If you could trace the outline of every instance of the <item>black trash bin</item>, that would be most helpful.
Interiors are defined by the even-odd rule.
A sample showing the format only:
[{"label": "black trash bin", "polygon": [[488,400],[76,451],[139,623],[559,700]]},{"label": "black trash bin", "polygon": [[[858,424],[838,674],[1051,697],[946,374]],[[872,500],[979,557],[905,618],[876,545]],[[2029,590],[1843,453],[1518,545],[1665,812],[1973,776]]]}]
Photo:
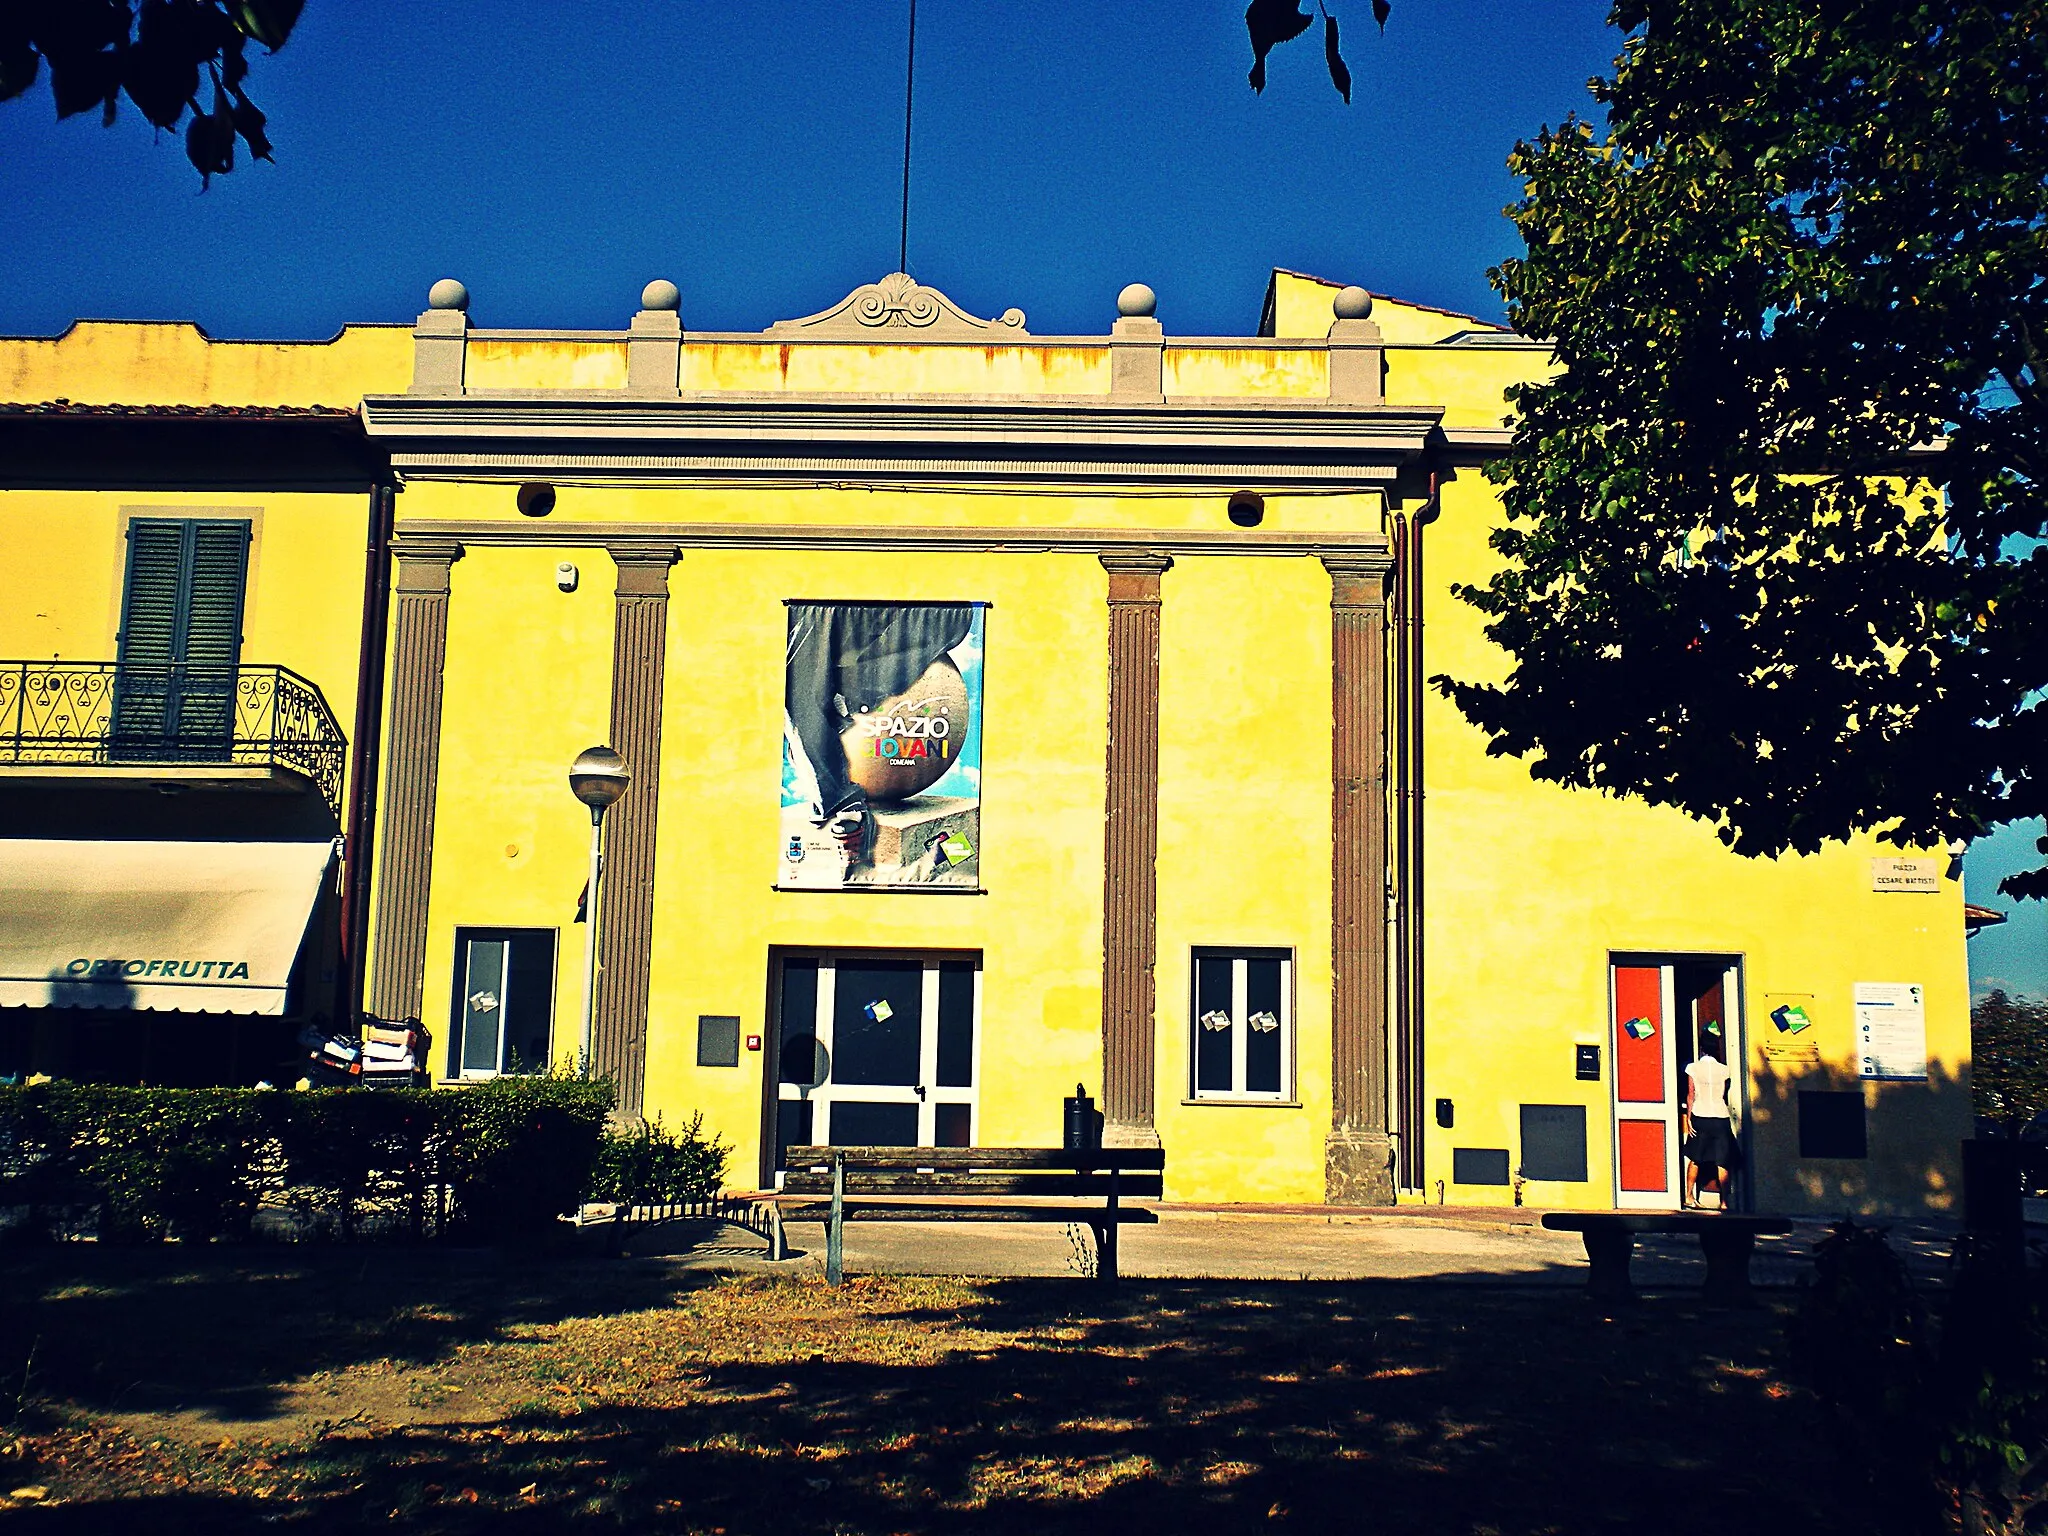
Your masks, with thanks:
[{"label": "black trash bin", "polygon": [[1086,1093],[1083,1085],[1077,1083],[1075,1095],[1064,1099],[1064,1132],[1063,1147],[1068,1150],[1092,1150],[1101,1146],[1101,1117],[1093,1101]]}]

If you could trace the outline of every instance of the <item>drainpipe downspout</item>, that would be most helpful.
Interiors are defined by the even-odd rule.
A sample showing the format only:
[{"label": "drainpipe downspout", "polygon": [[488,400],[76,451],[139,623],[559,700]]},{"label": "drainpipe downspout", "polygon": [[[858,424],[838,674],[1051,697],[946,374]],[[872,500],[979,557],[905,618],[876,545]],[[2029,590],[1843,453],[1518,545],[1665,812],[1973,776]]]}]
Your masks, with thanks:
[{"label": "drainpipe downspout", "polygon": [[395,487],[387,483],[372,486],[369,499],[355,715],[349,773],[348,819],[345,833],[342,902],[343,983],[339,1019],[350,1022],[358,1015],[364,994],[377,769],[381,745]]},{"label": "drainpipe downspout", "polygon": [[1418,1064],[1411,1059],[1409,1048],[1411,1032],[1409,973],[1409,840],[1408,836],[1409,750],[1406,698],[1408,670],[1408,605],[1409,525],[1405,513],[1392,514],[1390,534],[1393,560],[1393,662],[1392,675],[1393,777],[1393,1035],[1398,1130],[1396,1188],[1416,1188],[1417,1143],[1425,1131],[1412,1108],[1417,1099],[1411,1087]]},{"label": "drainpipe downspout", "polygon": [[[1424,529],[1441,515],[1441,481],[1438,471],[1430,471],[1427,498],[1413,520],[1409,550],[1407,592],[1403,607],[1409,631],[1406,643],[1409,672],[1405,682],[1406,734],[1409,746],[1406,860],[1408,869],[1407,916],[1403,938],[1410,995],[1407,1001],[1409,1032],[1408,1049],[1413,1066],[1408,1095],[1418,1125],[1425,1107],[1425,958],[1424,925],[1426,878],[1425,837],[1426,774],[1423,703],[1426,671],[1424,648]],[[1411,1139],[1414,1183],[1419,1187],[1425,1176],[1422,1137]]]}]

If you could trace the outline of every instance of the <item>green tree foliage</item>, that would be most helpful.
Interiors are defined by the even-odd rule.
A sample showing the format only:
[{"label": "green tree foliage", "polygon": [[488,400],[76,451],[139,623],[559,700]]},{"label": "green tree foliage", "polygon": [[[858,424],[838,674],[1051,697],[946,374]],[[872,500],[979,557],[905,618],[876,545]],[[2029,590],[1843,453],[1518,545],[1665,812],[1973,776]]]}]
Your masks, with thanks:
[{"label": "green tree foliage", "polygon": [[[1618,0],[1609,20],[1628,34],[1613,77],[1592,82],[1607,128],[1569,118],[1510,157],[1527,195],[1509,211],[1528,248],[1492,274],[1519,331],[1554,345],[1555,377],[1516,390],[1513,447],[1488,473],[1505,487],[1504,568],[1483,586],[1460,589],[1514,661],[1505,685],[1435,678],[1500,755],[1527,755],[1538,778],[1641,797],[1717,823],[1722,840],[1748,856],[1803,851],[1866,829],[1908,846],[1945,846],[2048,809],[2048,708],[2031,707],[2048,677],[2048,549],[2029,543],[2048,532],[2048,380],[2048,13],[2042,4],[1896,0]],[[2047,866],[2007,879],[2010,895],[2048,895]]]},{"label": "green tree foliage", "polygon": [[284,45],[297,22],[305,0],[70,0],[0,0],[0,102],[25,94],[47,69],[59,118],[99,109],[104,123],[113,124],[123,94],[156,129],[174,132],[184,120],[186,154],[203,179],[233,170],[238,138],[255,159],[271,159],[265,116],[246,93],[246,44],[253,40],[273,53]]},{"label": "green tree foliage", "polygon": [[[1248,78],[1254,93],[1262,93],[1266,83],[1266,62],[1272,48],[1301,36],[1312,26],[1314,18],[1299,9],[1297,0],[1251,0],[1244,17],[1255,60]],[[1340,51],[1339,22],[1322,0],[1316,0],[1322,18],[1325,61],[1333,85],[1347,105],[1351,102],[1353,79]],[[1389,0],[1372,0],[1372,12],[1380,30],[1383,34],[1390,11]]]},{"label": "green tree foliage", "polygon": [[2048,1001],[2012,997],[1996,989],[1973,1004],[1971,1015],[1972,1056],[1971,1085],[1977,1113],[1999,1123],[2009,1134],[2016,1135],[2035,1115],[2048,1114]]}]

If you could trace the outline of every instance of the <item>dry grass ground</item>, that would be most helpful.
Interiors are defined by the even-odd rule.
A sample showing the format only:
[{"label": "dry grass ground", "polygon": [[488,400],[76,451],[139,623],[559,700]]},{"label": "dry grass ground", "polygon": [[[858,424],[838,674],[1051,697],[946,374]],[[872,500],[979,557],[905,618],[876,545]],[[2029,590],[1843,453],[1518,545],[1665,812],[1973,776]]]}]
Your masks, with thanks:
[{"label": "dry grass ground", "polygon": [[1046,1535],[1070,1531],[1656,1532],[1658,1536],[1869,1529],[1860,1494],[1833,1462],[1814,1406],[1777,1376],[1773,1312],[1706,1313],[1690,1297],[1651,1298],[1618,1320],[1601,1317],[1576,1291],[1402,1282],[1126,1285],[1110,1296],[1086,1282],[862,1279],[834,1292],[809,1279],[722,1278],[653,1261],[517,1260],[458,1253],[65,1249],[0,1264],[0,1393],[25,1400],[0,1442],[0,1489],[46,1488],[42,1500],[0,1500],[0,1531],[71,1532],[589,1531]]}]

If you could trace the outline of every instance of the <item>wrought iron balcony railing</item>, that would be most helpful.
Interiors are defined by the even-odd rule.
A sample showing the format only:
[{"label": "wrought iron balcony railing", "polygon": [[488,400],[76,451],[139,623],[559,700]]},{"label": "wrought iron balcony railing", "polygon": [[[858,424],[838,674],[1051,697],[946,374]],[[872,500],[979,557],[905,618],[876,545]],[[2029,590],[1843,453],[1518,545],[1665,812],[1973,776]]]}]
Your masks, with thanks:
[{"label": "wrought iron balcony railing", "polygon": [[0,765],[55,765],[161,767],[222,765],[288,768],[313,783],[339,816],[346,742],[324,698],[314,683],[279,666],[138,666],[110,662],[0,661]]}]

